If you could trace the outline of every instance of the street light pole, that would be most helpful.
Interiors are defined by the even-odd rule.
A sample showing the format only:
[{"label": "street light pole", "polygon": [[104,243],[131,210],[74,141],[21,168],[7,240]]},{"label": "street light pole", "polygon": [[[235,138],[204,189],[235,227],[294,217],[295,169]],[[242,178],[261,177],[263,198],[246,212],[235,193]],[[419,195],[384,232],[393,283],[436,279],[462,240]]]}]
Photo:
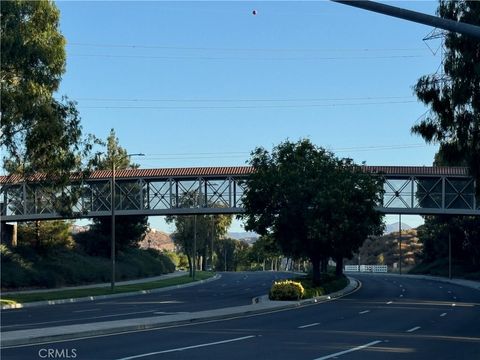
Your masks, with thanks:
[{"label": "street light pole", "polygon": [[[115,275],[116,271],[115,266],[116,261],[115,257],[116,252],[115,248],[116,242],[116,234],[115,228],[116,230],[115,219],[115,210],[116,186],[115,167],[116,167],[114,154],[112,157],[112,169],[111,192],[111,291],[113,292],[115,288]],[[137,153],[135,154],[128,154],[120,158],[119,160],[129,157],[134,156],[146,156],[142,153]]]},{"label": "street light pole", "polygon": [[111,196],[111,290],[113,293],[115,286],[115,245],[116,241],[115,236],[115,188],[116,187],[115,180],[115,161],[112,156],[112,173]]},{"label": "street light pole", "polygon": [[212,216],[212,230],[211,247],[211,268],[213,272],[213,252],[215,231],[214,216],[213,214]]},{"label": "street light pole", "polygon": [[197,232],[197,216],[195,213],[194,218],[194,235],[193,254],[193,267],[192,276],[193,280],[195,280],[196,266],[196,250]]}]

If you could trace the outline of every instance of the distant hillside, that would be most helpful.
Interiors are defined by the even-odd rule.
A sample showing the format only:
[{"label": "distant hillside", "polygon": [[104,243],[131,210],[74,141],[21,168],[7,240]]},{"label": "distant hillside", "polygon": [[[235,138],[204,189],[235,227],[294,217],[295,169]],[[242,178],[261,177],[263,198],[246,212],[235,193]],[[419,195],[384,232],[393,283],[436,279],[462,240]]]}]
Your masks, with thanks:
[{"label": "distant hillside", "polygon": [[[366,240],[360,249],[360,264],[379,265],[388,265],[389,267],[398,262],[399,257],[398,240],[398,231],[386,235],[375,237],[371,237]],[[402,252],[402,265],[413,265],[417,264],[422,250],[422,245],[419,241],[416,229],[402,230],[401,244]],[[349,264],[358,264],[358,255],[355,255],[353,259],[348,261]]]},{"label": "distant hillside", "polygon": [[146,235],[144,239],[140,243],[140,248],[144,249],[151,248],[159,250],[174,251],[175,247],[174,243],[169,234],[155,229],[151,229]]},{"label": "distant hillside", "polygon": [[228,237],[239,240],[243,240],[250,244],[254,243],[258,240],[259,236],[259,235],[253,232],[228,232],[227,235]]},{"label": "distant hillside", "polygon": [[[396,223],[388,224],[386,225],[385,229],[384,234],[389,234],[393,232],[398,232],[399,228],[399,222],[394,222]],[[407,224],[402,222],[401,228],[403,229],[401,230],[409,230],[413,228],[411,226]]]}]

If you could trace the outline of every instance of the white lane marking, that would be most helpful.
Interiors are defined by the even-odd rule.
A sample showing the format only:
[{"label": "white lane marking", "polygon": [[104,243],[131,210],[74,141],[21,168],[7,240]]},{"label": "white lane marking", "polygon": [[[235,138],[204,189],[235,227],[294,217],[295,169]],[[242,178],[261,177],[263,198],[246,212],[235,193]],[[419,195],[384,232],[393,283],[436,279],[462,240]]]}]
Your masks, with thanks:
[{"label": "white lane marking", "polygon": [[71,311],[74,313],[82,313],[86,312],[99,311],[102,309],[98,308],[97,309],[93,309],[81,310]]},{"label": "white lane marking", "polygon": [[401,285],[400,283],[399,287],[403,287],[402,283]]},{"label": "white lane marking", "polygon": [[160,351],[141,354],[127,357],[119,358],[115,360],[130,360],[154,355],[174,352],[187,350],[191,349],[211,346],[228,343],[233,342],[240,341],[256,337],[255,335],[249,335],[251,336],[247,336],[220,341],[215,342],[189,346],[180,348],[177,348]]},{"label": "white lane marking", "polygon": [[364,349],[365,348],[375,345],[382,342],[383,341],[377,340],[364,345],[359,346],[348,350],[343,351],[317,358],[313,360],[324,360],[337,357],[348,353]]},{"label": "white lane marking", "polygon": [[443,317],[447,315],[447,313],[443,313],[439,316],[442,317]]},{"label": "white lane marking", "polygon": [[404,289],[403,287],[402,292],[405,292],[405,288]]},{"label": "white lane marking", "polygon": [[403,297],[403,294],[400,294],[399,297]]},{"label": "white lane marking", "polygon": [[417,327],[414,327],[406,331],[407,332],[413,332],[421,328],[420,326],[415,326]]},{"label": "white lane marking", "polygon": [[370,310],[366,310],[359,312],[359,314],[364,314],[370,312]]},{"label": "white lane marking", "polygon": [[392,304],[393,302],[394,301],[390,301],[385,304]]},{"label": "white lane marking", "polygon": [[454,307],[457,305],[454,303],[453,302],[451,306]]},{"label": "white lane marking", "polygon": [[321,324],[319,323],[313,323],[311,324],[304,325],[302,326],[298,326],[299,329],[301,329],[315,326]]}]

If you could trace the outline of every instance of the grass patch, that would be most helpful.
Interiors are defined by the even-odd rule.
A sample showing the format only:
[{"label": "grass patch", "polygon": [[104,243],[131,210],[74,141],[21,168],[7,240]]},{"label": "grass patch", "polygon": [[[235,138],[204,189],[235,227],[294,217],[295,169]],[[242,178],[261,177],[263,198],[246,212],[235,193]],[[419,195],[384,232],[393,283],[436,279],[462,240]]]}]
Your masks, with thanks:
[{"label": "grass patch", "polygon": [[[40,293],[18,294],[7,295],[6,298],[1,299],[3,305],[8,305],[4,302],[13,302],[22,303],[38,301],[43,301],[84,297],[106,295],[133,292],[156,289],[171,286],[186,284],[194,281],[190,276],[186,275],[184,276],[176,277],[167,279],[128,285],[116,286],[114,292],[110,291],[110,287],[104,287],[84,289],[60,290]],[[200,272],[196,271],[196,281],[207,279],[214,276],[214,273],[210,272]]]},{"label": "grass patch", "polygon": [[301,283],[305,290],[304,299],[312,298],[320,296],[329,294],[340,290],[344,288],[348,285],[348,279],[344,275],[338,276],[338,277],[332,274],[327,273],[321,275],[321,286],[315,286],[312,281],[312,277],[301,277],[294,280]]}]

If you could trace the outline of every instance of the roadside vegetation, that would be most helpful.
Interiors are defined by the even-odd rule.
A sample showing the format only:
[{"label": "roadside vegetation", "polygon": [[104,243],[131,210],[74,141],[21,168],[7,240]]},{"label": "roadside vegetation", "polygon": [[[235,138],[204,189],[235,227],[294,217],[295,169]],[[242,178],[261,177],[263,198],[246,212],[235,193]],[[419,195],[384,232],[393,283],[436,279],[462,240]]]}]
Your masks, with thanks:
[{"label": "roadside vegetation", "polygon": [[[108,282],[111,276],[111,266],[110,259],[98,256],[90,256],[79,249],[75,250],[61,248],[53,249],[44,254],[40,254],[29,246],[19,246],[12,248],[2,244],[0,249],[2,269],[1,284],[2,290],[15,290],[33,288],[50,288]],[[144,250],[132,248],[118,254],[116,265],[118,281],[133,279],[170,273],[175,270],[175,266],[167,255],[152,249]]]}]

